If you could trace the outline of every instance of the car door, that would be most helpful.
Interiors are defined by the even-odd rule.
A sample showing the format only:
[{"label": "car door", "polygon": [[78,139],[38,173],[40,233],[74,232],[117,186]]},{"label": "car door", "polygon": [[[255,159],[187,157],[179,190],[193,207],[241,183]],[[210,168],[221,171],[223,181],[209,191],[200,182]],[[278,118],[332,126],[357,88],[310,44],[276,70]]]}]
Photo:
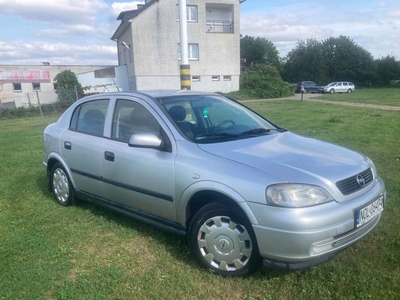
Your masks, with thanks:
[{"label": "car door", "polygon": [[160,117],[149,105],[137,98],[115,98],[113,118],[110,135],[110,139],[103,146],[103,156],[104,162],[102,176],[105,183],[106,195],[108,199],[121,205],[148,214],[170,220],[176,220],[175,197],[175,184],[174,171],[175,151],[162,151],[157,149],[130,147],[128,143],[130,136],[135,133],[154,133],[158,138],[170,139],[167,134],[165,124]]},{"label": "car door", "polygon": [[339,82],[336,84],[335,91],[340,93],[343,92],[343,87],[342,82]]},{"label": "car door", "polygon": [[68,130],[64,130],[60,137],[61,154],[67,165],[70,169],[76,189],[82,191],[99,196],[103,196],[102,191],[101,175],[103,159],[103,155],[102,147],[104,140],[103,133],[105,125],[105,118],[110,99],[100,99],[93,101],[85,102],[78,106],[73,113]]}]

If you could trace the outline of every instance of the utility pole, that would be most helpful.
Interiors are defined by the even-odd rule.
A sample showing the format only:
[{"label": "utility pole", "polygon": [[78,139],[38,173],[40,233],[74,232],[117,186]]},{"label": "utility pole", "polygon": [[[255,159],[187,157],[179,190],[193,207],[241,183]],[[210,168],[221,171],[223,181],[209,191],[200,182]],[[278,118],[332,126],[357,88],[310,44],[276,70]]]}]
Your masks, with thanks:
[{"label": "utility pole", "polygon": [[180,37],[181,63],[180,68],[181,90],[191,90],[190,70],[190,66],[188,62],[188,50],[187,27],[187,21],[186,4],[186,0],[179,0],[179,11]]}]

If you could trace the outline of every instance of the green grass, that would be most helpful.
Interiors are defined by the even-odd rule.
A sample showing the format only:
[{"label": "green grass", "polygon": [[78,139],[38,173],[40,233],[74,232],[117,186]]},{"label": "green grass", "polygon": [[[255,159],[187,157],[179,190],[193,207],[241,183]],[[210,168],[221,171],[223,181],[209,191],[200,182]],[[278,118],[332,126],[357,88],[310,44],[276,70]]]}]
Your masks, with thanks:
[{"label": "green grass", "polygon": [[245,299],[249,300],[282,299],[400,299],[400,293],[400,178],[400,142],[399,135],[400,121],[399,112],[337,106],[330,104],[284,100],[246,104],[278,124],[294,132],[336,143],[366,154],[373,159],[387,186],[388,199],[381,221],[371,234],[327,263],[316,267],[300,271],[280,271],[263,268],[250,277],[243,279],[232,279],[214,275],[199,267],[189,253],[185,240],[93,205],[85,203],[66,208],[56,204],[46,187],[44,168],[42,164],[42,131],[47,124],[56,120],[57,116],[40,117],[0,121],[0,299]]},{"label": "green grass", "polygon": [[319,99],[335,101],[342,101],[360,103],[372,104],[394,106],[400,106],[400,88],[396,88],[362,88],[356,89],[355,93],[348,94],[344,93],[340,94],[339,93],[331,94],[327,94],[321,95],[317,98]]}]

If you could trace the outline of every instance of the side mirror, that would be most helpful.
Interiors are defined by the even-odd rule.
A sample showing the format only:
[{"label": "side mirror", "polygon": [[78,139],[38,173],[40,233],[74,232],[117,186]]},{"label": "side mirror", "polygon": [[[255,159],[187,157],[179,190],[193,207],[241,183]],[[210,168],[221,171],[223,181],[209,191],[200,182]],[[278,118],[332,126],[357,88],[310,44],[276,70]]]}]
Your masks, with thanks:
[{"label": "side mirror", "polygon": [[151,148],[159,150],[163,150],[163,140],[157,137],[155,134],[151,133],[139,133],[135,134],[132,134],[129,140],[128,146],[132,147],[145,148]]}]

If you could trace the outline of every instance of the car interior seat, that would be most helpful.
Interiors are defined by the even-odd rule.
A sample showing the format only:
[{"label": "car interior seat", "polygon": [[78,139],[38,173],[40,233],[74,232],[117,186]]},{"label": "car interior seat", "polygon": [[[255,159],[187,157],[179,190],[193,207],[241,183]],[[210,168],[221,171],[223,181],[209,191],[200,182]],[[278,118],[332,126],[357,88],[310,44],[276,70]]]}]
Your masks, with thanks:
[{"label": "car interior seat", "polygon": [[190,122],[185,121],[187,113],[185,108],[180,105],[176,105],[171,107],[168,111],[171,117],[182,131],[185,135],[191,139],[194,137],[193,132],[192,126]]},{"label": "car interior seat", "polygon": [[91,109],[86,112],[84,116],[84,122],[89,132],[98,135],[103,135],[103,132],[105,120],[105,116],[103,112],[97,109]]}]

